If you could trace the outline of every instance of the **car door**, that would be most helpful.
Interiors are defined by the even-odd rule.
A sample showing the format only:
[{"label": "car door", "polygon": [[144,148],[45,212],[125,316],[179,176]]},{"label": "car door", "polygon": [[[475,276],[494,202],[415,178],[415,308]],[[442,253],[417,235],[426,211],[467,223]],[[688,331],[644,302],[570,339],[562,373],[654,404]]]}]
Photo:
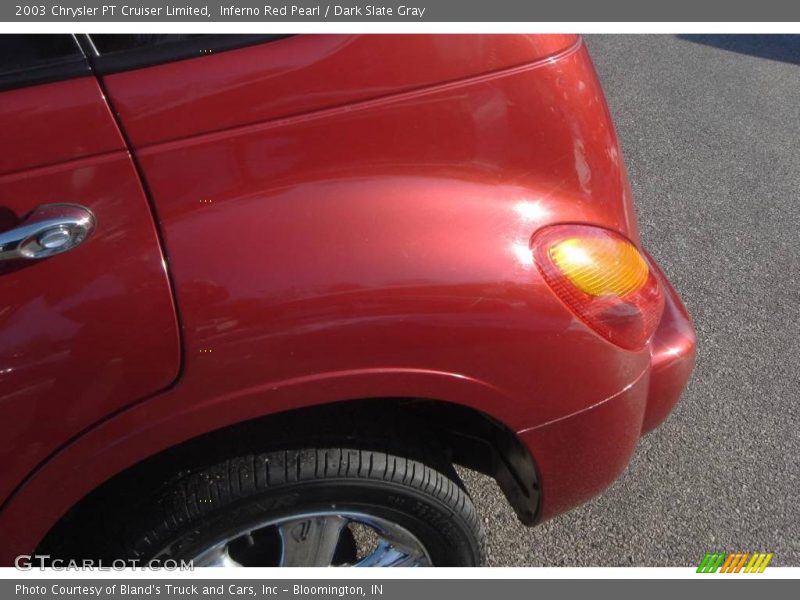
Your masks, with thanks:
[{"label": "car door", "polygon": [[180,368],[179,330],[166,265],[148,201],[119,129],[76,38],[68,35],[0,35],[0,342],[0,500],[5,499],[30,471],[74,436],[110,414],[172,384]]}]

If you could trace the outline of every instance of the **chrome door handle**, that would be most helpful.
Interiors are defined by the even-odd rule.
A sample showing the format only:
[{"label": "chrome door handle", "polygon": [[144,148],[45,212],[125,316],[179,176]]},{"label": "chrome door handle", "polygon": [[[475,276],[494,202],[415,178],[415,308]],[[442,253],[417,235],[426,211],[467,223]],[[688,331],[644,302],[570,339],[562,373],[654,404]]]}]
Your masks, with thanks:
[{"label": "chrome door handle", "polygon": [[21,224],[13,229],[0,233],[0,261],[19,259],[27,260],[44,258],[68,251],[85,241],[93,233],[96,223],[96,219],[90,210],[80,205],[59,203],[42,205],[33,210]]}]

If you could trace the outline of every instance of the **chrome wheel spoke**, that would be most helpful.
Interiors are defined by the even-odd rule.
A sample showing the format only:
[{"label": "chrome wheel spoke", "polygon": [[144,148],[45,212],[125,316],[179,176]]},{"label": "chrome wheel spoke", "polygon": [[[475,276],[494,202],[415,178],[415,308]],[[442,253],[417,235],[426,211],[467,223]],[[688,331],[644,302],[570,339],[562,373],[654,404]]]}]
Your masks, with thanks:
[{"label": "chrome wheel spoke", "polygon": [[340,539],[342,531],[349,521],[342,516],[333,514],[329,515],[310,516],[306,518],[300,518],[278,524],[278,530],[282,546],[281,551],[280,566],[331,566]]},{"label": "chrome wheel spoke", "polygon": [[[266,520],[244,527],[224,540],[196,554],[192,560],[196,567],[212,567],[276,566],[312,566],[399,567],[433,566],[426,549],[416,536],[399,524],[378,516],[358,511],[332,510],[302,513]],[[164,553],[172,554],[171,548],[165,548]]]},{"label": "chrome wheel spoke", "polygon": [[192,560],[195,567],[241,567],[242,565],[232,558],[229,553],[229,546],[227,541],[215,546],[207,550]]},{"label": "chrome wheel spoke", "polygon": [[426,555],[420,550],[412,548],[395,547],[391,542],[382,539],[372,553],[368,556],[359,561],[353,566],[358,567],[402,567],[431,566]]}]

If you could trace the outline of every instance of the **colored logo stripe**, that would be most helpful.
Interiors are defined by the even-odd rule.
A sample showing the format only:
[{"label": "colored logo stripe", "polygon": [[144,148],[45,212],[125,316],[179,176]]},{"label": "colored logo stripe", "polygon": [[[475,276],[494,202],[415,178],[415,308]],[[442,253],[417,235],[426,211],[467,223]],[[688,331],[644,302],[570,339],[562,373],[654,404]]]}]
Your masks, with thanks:
[{"label": "colored logo stripe", "polygon": [[754,554],[752,559],[745,569],[744,573],[763,573],[773,556],[773,553],[763,554]]},{"label": "colored logo stripe", "polygon": [[706,553],[697,570],[698,573],[712,573],[717,571],[717,570],[722,564],[726,557],[725,553]]},{"label": "colored logo stripe", "polygon": [[737,553],[735,554],[729,554],[720,571],[722,573],[730,573],[739,572],[742,568],[750,553]]},{"label": "colored logo stripe", "polygon": [[728,554],[719,552],[717,553],[706,553],[696,572],[701,573],[714,573],[718,571],[721,573],[763,573],[773,556],[773,553],[734,553]]}]

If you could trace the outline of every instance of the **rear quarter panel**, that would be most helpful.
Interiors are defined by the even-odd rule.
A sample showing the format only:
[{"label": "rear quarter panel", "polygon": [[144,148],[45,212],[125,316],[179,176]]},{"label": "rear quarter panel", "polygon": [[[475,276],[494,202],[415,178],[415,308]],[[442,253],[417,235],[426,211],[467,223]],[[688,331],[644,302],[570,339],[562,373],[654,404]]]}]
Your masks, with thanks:
[{"label": "rear quarter panel", "polygon": [[[486,412],[516,431],[542,425],[597,404],[639,378],[649,366],[649,353],[622,351],[588,330],[549,292],[532,263],[529,241],[536,228],[558,222],[588,222],[620,231],[638,242],[628,183],[603,96],[586,51],[575,37],[555,36],[551,55],[529,42],[529,52],[503,62],[479,62],[441,83],[447,51],[425,55],[432,42],[421,37],[417,80],[394,89],[375,83],[377,95],[335,94],[334,79],[351,65],[315,48],[312,57],[295,57],[276,42],[260,49],[262,60],[280,62],[274,90],[282,90],[281,76],[309,89],[303,73],[318,86],[320,60],[325,62],[329,88],[299,102],[294,114],[265,88],[258,74],[242,75],[235,62],[244,50],[108,77],[105,82],[132,140],[160,219],[185,330],[185,369],[175,387],[90,431],[51,461],[12,502],[5,518],[16,547],[31,547],[61,513],[93,486],[146,456],[204,432],[242,420],[305,405],[358,398],[421,397],[461,403]],[[199,70],[209,64],[204,85],[212,91],[238,73],[223,109],[212,102],[213,93],[181,94],[168,84],[162,104],[155,101],[159,84]],[[22,509],[27,497],[55,499]],[[506,36],[515,49],[529,36]],[[25,514],[24,523],[8,519]]]},{"label": "rear quarter panel", "polygon": [[[597,80],[584,49],[576,42],[557,55],[456,82],[448,82],[378,98],[139,148],[138,155],[161,220],[186,326],[187,366],[181,387],[208,395],[259,393],[278,382],[358,370],[406,368],[457,374],[488,383],[521,407],[482,406],[513,428],[530,426],[579,410],[591,399],[606,398],[643,371],[646,361],[621,352],[582,327],[544,287],[530,259],[529,240],[536,228],[554,222],[592,222],[636,236],[621,159]],[[434,54],[429,70],[439,73]],[[376,52],[386,42],[376,35]],[[315,63],[308,77],[317,77]]]}]

